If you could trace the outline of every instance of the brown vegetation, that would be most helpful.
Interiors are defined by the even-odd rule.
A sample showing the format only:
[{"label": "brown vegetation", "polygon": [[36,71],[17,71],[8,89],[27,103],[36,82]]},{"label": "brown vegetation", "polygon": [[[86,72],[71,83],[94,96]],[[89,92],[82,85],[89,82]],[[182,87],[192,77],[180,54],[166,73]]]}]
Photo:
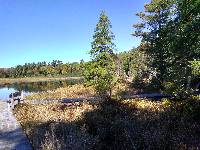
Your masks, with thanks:
[{"label": "brown vegetation", "polygon": [[[96,93],[95,89],[91,86],[85,86],[82,84],[77,84],[75,85],[64,87],[59,88],[55,90],[52,90],[38,93],[34,93],[26,97],[26,100],[52,100],[66,98],[84,98],[91,97],[96,95]],[[130,92],[126,90],[128,86],[126,84],[122,83],[118,83],[113,89],[113,96],[116,98],[121,96],[125,94],[129,94]]]},{"label": "brown vegetation", "polygon": [[200,104],[198,100],[193,99],[181,102],[174,102],[167,100],[157,101],[143,100],[139,99],[137,100],[133,100],[119,101],[115,100],[92,103],[87,102],[68,104],[29,105],[24,104],[19,106],[15,109],[15,114],[25,130],[35,149],[196,149],[200,147],[199,124]]},{"label": "brown vegetation", "polygon": [[83,98],[93,96],[95,93],[94,88],[90,87],[85,87],[85,86],[81,84],[76,84],[78,85],[69,86],[56,89],[57,90],[43,92],[39,93],[31,94],[31,95],[26,97],[27,100],[42,100],[46,99],[50,100],[53,99],[54,101],[54,99],[71,98]]}]

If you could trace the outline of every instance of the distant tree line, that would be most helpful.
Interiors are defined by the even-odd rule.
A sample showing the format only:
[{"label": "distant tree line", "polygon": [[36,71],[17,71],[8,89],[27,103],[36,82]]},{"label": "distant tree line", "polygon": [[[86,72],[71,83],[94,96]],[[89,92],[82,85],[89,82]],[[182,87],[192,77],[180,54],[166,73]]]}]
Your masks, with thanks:
[{"label": "distant tree line", "polygon": [[0,77],[3,78],[8,78],[29,77],[33,77],[42,76],[46,77],[65,76],[82,76],[84,62],[82,59],[80,63],[78,62],[68,63],[64,63],[61,61],[57,60],[53,60],[53,61],[48,63],[44,61],[45,62],[31,63],[26,63],[23,65],[17,65],[16,67],[8,68],[1,68],[0,71]]},{"label": "distant tree line", "polygon": [[[87,65],[91,63],[92,62],[84,62],[82,59],[80,62],[64,63],[62,61],[56,60],[51,61],[53,62],[44,62],[46,61],[35,63],[26,63],[23,65],[17,65],[16,67],[8,68],[0,68],[0,78],[9,78],[30,77],[37,77],[41,76],[46,77],[70,76],[82,76],[85,69]],[[120,52],[119,54],[115,54],[115,60],[112,62],[116,62],[115,69],[115,73],[124,78],[126,77],[130,77],[132,78],[140,74],[145,70],[147,70],[146,61],[146,55],[137,48],[133,48],[132,50],[128,51]]]}]

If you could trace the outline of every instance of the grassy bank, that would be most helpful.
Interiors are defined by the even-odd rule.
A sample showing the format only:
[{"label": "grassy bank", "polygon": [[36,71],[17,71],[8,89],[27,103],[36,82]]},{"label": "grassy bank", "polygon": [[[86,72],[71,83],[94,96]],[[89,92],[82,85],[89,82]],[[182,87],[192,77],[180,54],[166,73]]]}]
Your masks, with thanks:
[{"label": "grassy bank", "polygon": [[52,91],[48,91],[37,93],[32,94],[26,97],[26,100],[47,100],[55,99],[70,98],[82,98],[94,96],[95,93],[94,88],[90,87],[86,87],[82,84],[76,84],[76,85],[64,87],[56,89]]},{"label": "grassy bank", "polygon": [[70,104],[59,104],[37,105],[28,105],[26,104],[20,105],[15,109],[15,113],[18,120],[22,125],[35,149],[82,149],[163,149],[197,149],[200,145],[200,137],[199,133],[200,129],[200,101],[193,99],[182,102],[172,102],[168,100],[157,101],[153,101],[137,99],[137,100],[116,101],[116,100],[91,103],[86,102]]},{"label": "grassy bank", "polygon": [[[94,96],[96,95],[95,89],[91,86],[84,86],[84,84],[77,84],[75,85],[64,87],[59,88],[54,90],[37,93],[34,93],[26,97],[26,100],[49,100],[54,99],[71,98],[84,98]],[[116,97],[124,94],[125,89],[127,89],[127,86],[124,84],[120,83],[116,85],[113,90],[113,96]]]},{"label": "grassy bank", "polygon": [[63,80],[72,80],[81,79],[81,77],[28,77],[24,78],[0,78],[0,85],[7,85],[17,83],[24,83],[37,82],[48,81]]}]

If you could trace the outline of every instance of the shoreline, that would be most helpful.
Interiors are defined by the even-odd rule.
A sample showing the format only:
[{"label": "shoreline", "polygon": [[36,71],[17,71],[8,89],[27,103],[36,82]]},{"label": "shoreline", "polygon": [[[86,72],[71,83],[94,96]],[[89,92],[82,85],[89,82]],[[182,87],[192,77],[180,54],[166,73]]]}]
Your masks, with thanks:
[{"label": "shoreline", "polygon": [[50,81],[61,80],[79,80],[84,78],[82,77],[26,77],[22,78],[0,78],[0,86],[4,86],[16,83],[25,83],[40,82]]}]

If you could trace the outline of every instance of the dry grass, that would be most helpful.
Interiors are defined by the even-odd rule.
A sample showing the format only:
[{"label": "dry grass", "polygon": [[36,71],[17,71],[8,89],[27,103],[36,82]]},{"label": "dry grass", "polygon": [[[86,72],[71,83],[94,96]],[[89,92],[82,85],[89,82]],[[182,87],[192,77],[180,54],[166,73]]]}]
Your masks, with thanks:
[{"label": "dry grass", "polygon": [[[50,100],[54,99],[71,98],[85,98],[93,96],[97,95],[96,94],[94,87],[90,86],[85,86],[82,84],[77,84],[75,85],[68,86],[66,87],[62,87],[55,90],[47,91],[46,92],[34,93],[26,97],[26,100]],[[123,94],[126,90],[128,88],[126,84],[120,83],[113,88],[113,95],[115,98],[118,97]]]},{"label": "dry grass", "polygon": [[59,88],[55,90],[51,91],[44,92],[32,94],[31,95],[26,97],[27,100],[36,100],[51,99],[49,100],[54,99],[71,98],[83,98],[93,96],[95,93],[94,88],[90,87],[85,87],[85,86],[81,84],[77,84],[77,85],[68,86],[63,88]]},{"label": "dry grass", "polygon": [[53,150],[54,149],[90,149],[93,144],[92,137],[84,131],[86,131],[84,126],[80,129],[76,123],[77,121],[83,119],[83,114],[89,111],[92,111],[98,108],[93,104],[86,102],[83,103],[65,104],[59,104],[37,105],[28,105],[24,104],[16,107],[15,112],[17,119],[21,124],[29,138],[35,150],[36,149],[42,149],[44,150],[49,149]]},{"label": "dry grass", "polygon": [[[93,110],[97,107],[96,106],[91,104],[88,102],[81,103],[77,102],[76,103],[60,104],[53,104],[41,105],[43,104],[35,105],[29,105],[25,104],[20,106],[16,109],[18,118],[22,124],[25,122],[29,121],[48,122],[48,121],[53,122],[71,122],[81,118],[82,114],[87,111]],[[21,109],[22,107],[23,111]]]},{"label": "dry grass", "polygon": [[200,127],[199,123],[200,105],[199,101],[191,100],[180,102],[172,102],[166,99],[159,101],[152,101],[139,99],[137,100],[115,101],[117,100],[109,101],[103,101],[99,103],[88,103],[88,102],[69,104],[59,104],[37,105],[21,105],[16,108],[15,111],[17,118],[20,122],[31,140],[35,149],[117,149],[194,149],[198,149],[200,146],[200,134],[199,136]]}]

